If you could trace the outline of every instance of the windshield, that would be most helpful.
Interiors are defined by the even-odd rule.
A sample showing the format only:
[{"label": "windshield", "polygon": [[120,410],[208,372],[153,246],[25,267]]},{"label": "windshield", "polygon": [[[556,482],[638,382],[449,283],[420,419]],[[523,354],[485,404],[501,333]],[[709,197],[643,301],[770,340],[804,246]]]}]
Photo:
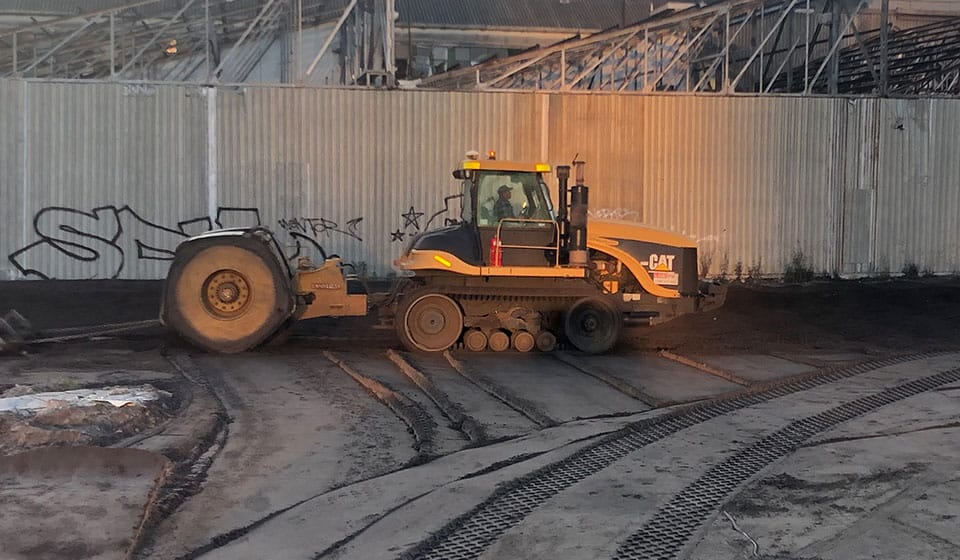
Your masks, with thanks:
[{"label": "windshield", "polygon": [[479,175],[477,188],[478,226],[496,226],[500,220],[507,218],[521,218],[543,220],[554,220],[554,214],[548,190],[541,173],[527,172],[484,171]]}]

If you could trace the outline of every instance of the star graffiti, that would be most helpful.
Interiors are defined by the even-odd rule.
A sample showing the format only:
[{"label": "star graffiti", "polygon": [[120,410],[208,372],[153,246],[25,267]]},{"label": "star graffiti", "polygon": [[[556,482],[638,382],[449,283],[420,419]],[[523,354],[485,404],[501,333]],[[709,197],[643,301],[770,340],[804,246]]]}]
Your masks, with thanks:
[{"label": "star graffiti", "polygon": [[421,228],[420,229],[419,219],[425,214],[422,212],[417,212],[414,206],[411,206],[409,210],[405,213],[400,215],[404,218],[404,230],[409,226],[413,226],[418,232]]},{"label": "star graffiti", "polygon": [[391,242],[398,241],[403,241],[405,236],[404,232],[398,229],[397,230],[391,233]]}]

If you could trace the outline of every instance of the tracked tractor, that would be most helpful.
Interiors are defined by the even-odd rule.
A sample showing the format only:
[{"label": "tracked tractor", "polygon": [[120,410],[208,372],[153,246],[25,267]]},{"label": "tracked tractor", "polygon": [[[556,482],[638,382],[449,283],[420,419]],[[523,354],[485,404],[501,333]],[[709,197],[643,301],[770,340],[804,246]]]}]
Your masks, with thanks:
[{"label": "tracked tractor", "polygon": [[[557,166],[558,198],[554,208],[546,180],[552,166],[541,163],[521,163],[482,158],[470,151],[452,175],[461,182],[461,217],[452,225],[420,234],[412,239],[393,265],[405,277],[385,301],[400,339],[410,351],[440,352],[458,345],[472,351],[551,351],[560,339],[587,353],[602,353],[614,347],[625,323],[653,324],[718,303],[723,296],[702,290],[697,271],[697,248],[689,239],[627,222],[588,219],[588,188],[584,183],[584,162],[574,162],[575,182],[569,186],[571,166]],[[164,323],[198,346],[217,352],[240,352],[258,345],[300,320],[318,317],[361,316],[371,311],[367,295],[353,290],[338,258],[327,259],[319,268],[302,259],[291,268],[274,236],[264,228],[219,230],[184,241],[178,248],[165,285],[161,316]]]}]

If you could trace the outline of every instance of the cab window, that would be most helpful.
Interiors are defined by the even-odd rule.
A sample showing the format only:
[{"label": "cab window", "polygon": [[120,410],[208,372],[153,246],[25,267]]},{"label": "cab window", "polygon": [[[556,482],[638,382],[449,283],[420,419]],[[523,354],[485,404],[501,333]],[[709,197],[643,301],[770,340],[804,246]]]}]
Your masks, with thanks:
[{"label": "cab window", "polygon": [[[486,171],[480,175],[477,188],[478,226],[497,226],[500,220],[506,218],[520,218],[542,220],[553,220],[553,213],[546,187],[539,173],[529,172],[512,172]],[[505,227],[520,227],[527,224],[506,222]]]}]

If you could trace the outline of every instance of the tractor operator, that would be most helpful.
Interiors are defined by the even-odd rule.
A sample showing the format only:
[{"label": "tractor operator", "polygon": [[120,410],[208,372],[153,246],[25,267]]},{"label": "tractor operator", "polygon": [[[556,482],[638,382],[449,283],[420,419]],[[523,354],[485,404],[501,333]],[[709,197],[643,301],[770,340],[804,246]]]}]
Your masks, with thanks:
[{"label": "tractor operator", "polygon": [[494,211],[497,221],[509,218],[514,218],[514,210],[510,201],[512,193],[512,188],[504,184],[498,188],[498,193],[499,197],[494,206]]}]

